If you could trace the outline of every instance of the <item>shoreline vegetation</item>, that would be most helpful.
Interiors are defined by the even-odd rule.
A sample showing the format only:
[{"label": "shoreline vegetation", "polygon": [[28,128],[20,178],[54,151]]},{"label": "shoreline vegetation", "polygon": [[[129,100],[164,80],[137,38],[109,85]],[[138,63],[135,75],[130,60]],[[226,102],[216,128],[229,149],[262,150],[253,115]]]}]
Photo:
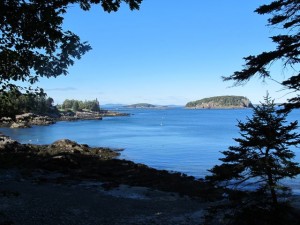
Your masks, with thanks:
[{"label": "shoreline vegetation", "polygon": [[[58,121],[66,121],[89,120],[100,120],[104,117],[124,116],[128,116],[131,114],[105,110],[100,108],[100,104],[97,99],[88,101],[71,100],[67,99],[60,105],[53,106],[54,101],[51,97],[46,98],[46,95],[39,96],[37,95],[27,95],[23,94],[17,95],[10,92],[8,96],[4,96],[0,95],[0,127],[21,128],[28,128],[34,125],[50,125],[55,123]],[[10,110],[6,110],[6,108],[10,108]]]}]

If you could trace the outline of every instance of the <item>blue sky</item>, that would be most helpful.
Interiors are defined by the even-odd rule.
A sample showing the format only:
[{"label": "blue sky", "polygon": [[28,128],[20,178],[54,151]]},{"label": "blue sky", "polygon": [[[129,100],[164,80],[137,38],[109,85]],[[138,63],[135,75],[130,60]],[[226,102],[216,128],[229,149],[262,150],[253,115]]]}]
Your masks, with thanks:
[{"label": "blue sky", "polygon": [[[253,12],[262,2],[266,3],[271,1],[253,0],[249,1],[227,0],[206,1],[202,0],[144,0],[139,11],[130,11],[125,4],[118,12],[109,14],[104,12],[98,5],[94,6],[90,12],[84,12],[75,6],[70,7],[65,17],[64,28],[72,31],[80,36],[83,41],[88,41],[93,49],[85,55],[69,69],[69,75],[48,79],[42,79],[38,86],[44,88],[48,95],[54,98],[56,103],[61,103],[65,98],[87,100],[98,98],[100,104],[115,103],[129,104],[143,102],[155,104],[175,104],[184,105],[189,101],[219,95],[240,95],[248,97],[254,104],[262,101],[267,89],[276,102],[283,102],[288,98],[277,83],[268,79],[266,84],[255,78],[243,87],[232,87],[232,82],[223,82],[220,76],[227,76],[242,68],[244,62],[242,58],[251,54],[255,54],[275,48],[269,37],[277,31],[272,28],[266,26],[267,17],[259,15]],[[283,78],[283,73],[279,67],[274,72],[274,78]]]}]

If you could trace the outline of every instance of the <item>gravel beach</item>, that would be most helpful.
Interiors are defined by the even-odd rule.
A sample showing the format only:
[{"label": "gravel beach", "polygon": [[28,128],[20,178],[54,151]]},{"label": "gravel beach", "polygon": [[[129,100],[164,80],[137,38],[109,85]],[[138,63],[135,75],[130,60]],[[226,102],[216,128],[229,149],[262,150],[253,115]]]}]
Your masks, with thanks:
[{"label": "gravel beach", "polygon": [[[0,192],[0,213],[0,224],[10,224],[9,221],[16,225],[92,225],[96,224],[103,225],[140,224],[158,224],[171,225],[188,224],[192,225],[201,224],[202,218],[205,209],[208,203],[185,196],[179,196],[178,194],[159,191],[143,187],[132,187],[125,185],[121,185],[107,190],[102,182],[94,181],[66,181],[62,183],[56,182],[59,175],[54,173],[40,174],[25,178],[16,170],[7,170],[1,171]],[[51,176],[56,179],[51,180]],[[47,182],[44,181],[47,176]]]}]

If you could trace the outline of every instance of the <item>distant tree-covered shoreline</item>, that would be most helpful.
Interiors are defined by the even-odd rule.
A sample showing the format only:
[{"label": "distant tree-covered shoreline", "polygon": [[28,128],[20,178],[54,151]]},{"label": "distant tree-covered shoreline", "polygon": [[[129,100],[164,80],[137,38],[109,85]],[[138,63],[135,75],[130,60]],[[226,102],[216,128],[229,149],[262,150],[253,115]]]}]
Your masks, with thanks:
[{"label": "distant tree-covered shoreline", "polygon": [[187,108],[246,108],[253,107],[253,106],[249,99],[245,97],[241,96],[215,96],[217,97],[204,98],[204,99],[188,102],[186,105]]},{"label": "distant tree-covered shoreline", "polygon": [[58,112],[57,108],[53,105],[54,101],[53,98],[49,97],[44,93],[37,94],[39,95],[28,93],[30,94],[25,94],[18,92],[11,91],[4,93],[0,93],[0,117],[9,117],[13,118],[17,115],[30,112],[38,114],[57,114]]},{"label": "distant tree-covered shoreline", "polygon": [[27,113],[33,113],[41,115],[50,115],[56,116],[60,114],[60,111],[71,111],[75,112],[79,111],[83,111],[100,112],[100,105],[98,99],[92,100],[87,100],[83,101],[77,100],[72,100],[66,99],[62,105],[54,105],[54,101],[53,98],[49,97],[44,93],[39,94],[23,93],[11,91],[6,93],[0,93],[0,117],[6,117],[15,118],[16,115]]},{"label": "distant tree-covered shoreline", "polygon": [[85,101],[71,99],[66,99],[62,104],[57,106],[59,110],[66,111],[70,110],[74,112],[79,111],[83,111],[85,110],[95,112],[99,112],[100,110],[100,105],[98,100],[97,99],[93,100],[88,100],[90,101],[85,100]]}]

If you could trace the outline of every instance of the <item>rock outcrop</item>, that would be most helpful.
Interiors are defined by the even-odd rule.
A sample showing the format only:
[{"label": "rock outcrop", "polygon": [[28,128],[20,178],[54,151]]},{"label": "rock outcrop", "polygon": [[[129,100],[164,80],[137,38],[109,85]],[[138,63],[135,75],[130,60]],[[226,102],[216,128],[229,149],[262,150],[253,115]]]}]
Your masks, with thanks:
[{"label": "rock outcrop", "polygon": [[100,110],[100,115],[103,117],[110,117],[125,116],[130,116],[130,115],[129,113],[125,113],[113,111],[105,110]]},{"label": "rock outcrop", "polygon": [[126,116],[128,116],[131,114],[111,111],[105,110],[101,110],[100,112],[82,111],[83,112],[78,111],[74,113],[75,112],[62,112],[59,116],[59,114],[50,115],[52,114],[46,115],[48,116],[43,115],[39,115],[32,113],[27,113],[19,115],[16,115],[14,121],[12,118],[8,117],[4,117],[0,118],[0,127],[21,128],[28,128],[32,126],[33,125],[50,125],[55,123],[58,121],[66,121],[89,120],[102,120],[102,117]]},{"label": "rock outcrop", "polygon": [[11,138],[0,133],[0,151],[19,151],[24,149],[24,146],[15,140],[11,139]]},{"label": "rock outcrop", "polygon": [[47,125],[54,124],[56,120],[56,119],[49,116],[43,116],[32,113],[24,113],[26,114],[17,115],[15,116],[15,120],[9,117],[4,117],[0,118],[0,127],[20,128],[28,128],[32,126],[33,125]]},{"label": "rock outcrop", "polygon": [[4,117],[0,118],[0,126],[3,127],[10,127],[11,125],[14,121],[13,122],[12,118],[8,117]]},{"label": "rock outcrop", "polygon": [[115,158],[121,153],[105,148],[96,148],[86,145],[82,145],[67,139],[57,141],[50,145],[21,144],[7,137],[0,136],[0,164],[2,168],[19,168],[29,174],[30,172],[35,173],[39,171],[43,173],[53,172],[63,175],[56,179],[58,183],[65,179],[67,183],[71,179],[81,179],[95,180],[105,182],[103,187],[107,188],[114,187],[119,184],[126,184],[134,186],[138,186],[147,187],[164,191],[175,192],[185,195],[209,198],[208,195],[209,186],[205,183],[192,177],[180,173],[170,172],[163,170],[157,170],[142,164],[137,164],[131,161]]},{"label": "rock outcrop", "polygon": [[10,126],[10,128],[30,128],[31,127],[28,122],[13,122]]},{"label": "rock outcrop", "polygon": [[120,154],[117,150],[113,150],[108,148],[95,147],[91,147],[85,144],[79,144],[75,142],[68,139],[62,139],[55,142],[49,145],[42,145],[22,144],[15,140],[11,139],[11,138],[0,133],[0,151],[11,152],[22,152],[26,150],[28,154],[29,153],[36,154],[41,156],[46,155],[51,157],[62,158],[69,154],[79,154],[93,156],[98,157],[102,159],[112,159],[120,155]]},{"label": "rock outcrop", "polygon": [[27,128],[32,126],[33,125],[48,125],[53,124],[55,123],[55,119],[48,116],[43,116],[32,113],[24,113],[26,114],[16,115],[15,120],[11,125],[10,127],[13,128]]},{"label": "rock outcrop", "polygon": [[63,139],[56,141],[47,147],[47,152],[52,154],[63,153],[73,153],[89,155],[97,155],[104,159],[115,157],[120,155],[121,154],[117,152],[107,148],[94,148],[89,146],[85,144],[79,144],[76,142],[72,141],[68,139]]},{"label": "rock outcrop", "polygon": [[92,112],[84,111],[82,112],[78,111],[74,113],[72,112],[70,112],[62,113],[60,118],[57,119],[60,121],[68,121],[85,120],[102,120],[102,117],[100,113],[98,112]]},{"label": "rock outcrop", "polygon": [[48,116],[37,116],[35,117],[34,117],[28,122],[32,125],[50,125],[55,123],[55,119],[52,118]]}]

